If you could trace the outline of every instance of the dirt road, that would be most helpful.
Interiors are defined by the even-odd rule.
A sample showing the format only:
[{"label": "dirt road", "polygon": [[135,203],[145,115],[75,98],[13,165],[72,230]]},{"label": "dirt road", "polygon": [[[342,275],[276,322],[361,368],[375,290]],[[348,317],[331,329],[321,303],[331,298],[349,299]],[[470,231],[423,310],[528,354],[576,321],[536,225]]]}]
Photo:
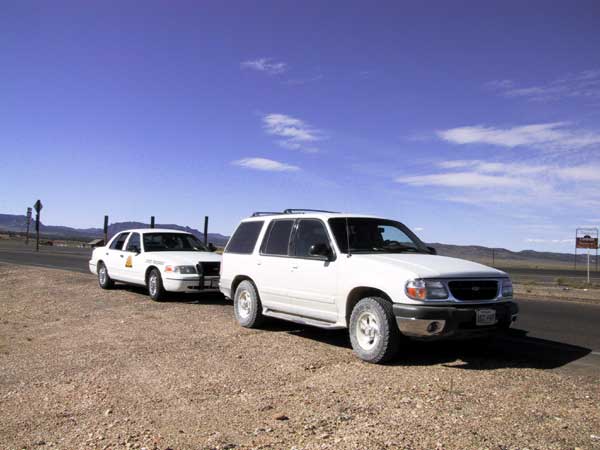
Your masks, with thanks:
[{"label": "dirt road", "polygon": [[412,346],[391,365],[375,366],[362,363],[353,356],[344,332],[329,332],[272,321],[264,330],[244,330],[234,322],[231,305],[218,297],[179,298],[165,303],[154,303],[141,291],[133,289],[100,290],[92,277],[78,273],[36,268],[0,266],[0,449],[82,448],[213,449],[240,448],[288,449],[357,448],[454,448],[535,449],[600,448],[600,378],[594,374],[578,375],[547,370],[534,356],[512,355],[501,349],[481,350],[462,344]]}]

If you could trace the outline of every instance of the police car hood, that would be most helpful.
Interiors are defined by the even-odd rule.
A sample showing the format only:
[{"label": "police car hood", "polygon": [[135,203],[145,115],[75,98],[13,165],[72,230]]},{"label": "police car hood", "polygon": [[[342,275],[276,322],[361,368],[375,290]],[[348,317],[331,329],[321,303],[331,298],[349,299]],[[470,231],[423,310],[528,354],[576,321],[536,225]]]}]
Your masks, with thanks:
[{"label": "police car hood", "polygon": [[184,251],[161,251],[159,252],[148,252],[145,254],[147,258],[155,262],[160,262],[165,264],[178,265],[195,265],[201,262],[220,262],[222,258],[221,255],[210,252]]}]

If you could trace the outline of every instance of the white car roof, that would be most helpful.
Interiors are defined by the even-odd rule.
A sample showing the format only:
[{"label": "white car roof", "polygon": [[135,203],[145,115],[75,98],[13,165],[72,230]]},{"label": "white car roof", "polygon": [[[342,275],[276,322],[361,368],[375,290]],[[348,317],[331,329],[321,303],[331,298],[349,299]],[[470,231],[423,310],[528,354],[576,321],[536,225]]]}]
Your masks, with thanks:
[{"label": "white car roof", "polygon": [[243,222],[252,221],[261,221],[275,219],[285,219],[308,218],[316,218],[324,220],[335,218],[367,218],[386,219],[382,217],[364,214],[354,214],[331,212],[307,212],[305,213],[278,213],[253,216],[242,220]]},{"label": "white car roof", "polygon": [[145,233],[167,232],[170,233],[191,234],[193,233],[185,231],[179,230],[170,229],[156,228],[144,228],[142,229],[134,229],[124,230],[120,232],[116,233],[117,234],[128,232],[136,232],[144,234]]}]

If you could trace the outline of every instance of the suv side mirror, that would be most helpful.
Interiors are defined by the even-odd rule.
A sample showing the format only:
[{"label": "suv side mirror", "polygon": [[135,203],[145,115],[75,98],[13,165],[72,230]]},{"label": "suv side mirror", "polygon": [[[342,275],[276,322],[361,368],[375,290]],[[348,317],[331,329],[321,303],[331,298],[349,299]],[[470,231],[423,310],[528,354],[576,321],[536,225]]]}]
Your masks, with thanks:
[{"label": "suv side mirror", "polygon": [[136,246],[132,246],[130,249],[130,251],[136,254],[136,255],[141,253],[140,248]]},{"label": "suv side mirror", "polygon": [[328,260],[332,259],[333,255],[332,249],[327,243],[323,243],[312,244],[309,250],[309,255],[312,256],[324,258]]},{"label": "suv side mirror", "polygon": [[437,255],[437,250],[433,247],[427,247],[427,250],[431,253],[429,254],[436,255]]},{"label": "suv side mirror", "polygon": [[212,243],[208,243],[208,250],[211,252],[215,252],[217,250],[216,246]]}]

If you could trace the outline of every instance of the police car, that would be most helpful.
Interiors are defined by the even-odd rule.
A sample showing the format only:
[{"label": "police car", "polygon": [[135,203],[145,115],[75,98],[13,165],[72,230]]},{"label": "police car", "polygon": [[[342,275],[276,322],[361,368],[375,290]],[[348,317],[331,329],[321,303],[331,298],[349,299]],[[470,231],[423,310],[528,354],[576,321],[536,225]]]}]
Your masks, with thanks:
[{"label": "police car", "polygon": [[150,297],[155,301],[164,300],[166,292],[201,292],[218,290],[221,256],[215,253],[211,243],[208,248],[192,234],[176,230],[162,229],[135,229],[121,232],[114,236],[105,247],[96,247],[89,262],[89,270],[98,277],[100,288],[111,289],[114,285],[115,281],[147,287]]}]

